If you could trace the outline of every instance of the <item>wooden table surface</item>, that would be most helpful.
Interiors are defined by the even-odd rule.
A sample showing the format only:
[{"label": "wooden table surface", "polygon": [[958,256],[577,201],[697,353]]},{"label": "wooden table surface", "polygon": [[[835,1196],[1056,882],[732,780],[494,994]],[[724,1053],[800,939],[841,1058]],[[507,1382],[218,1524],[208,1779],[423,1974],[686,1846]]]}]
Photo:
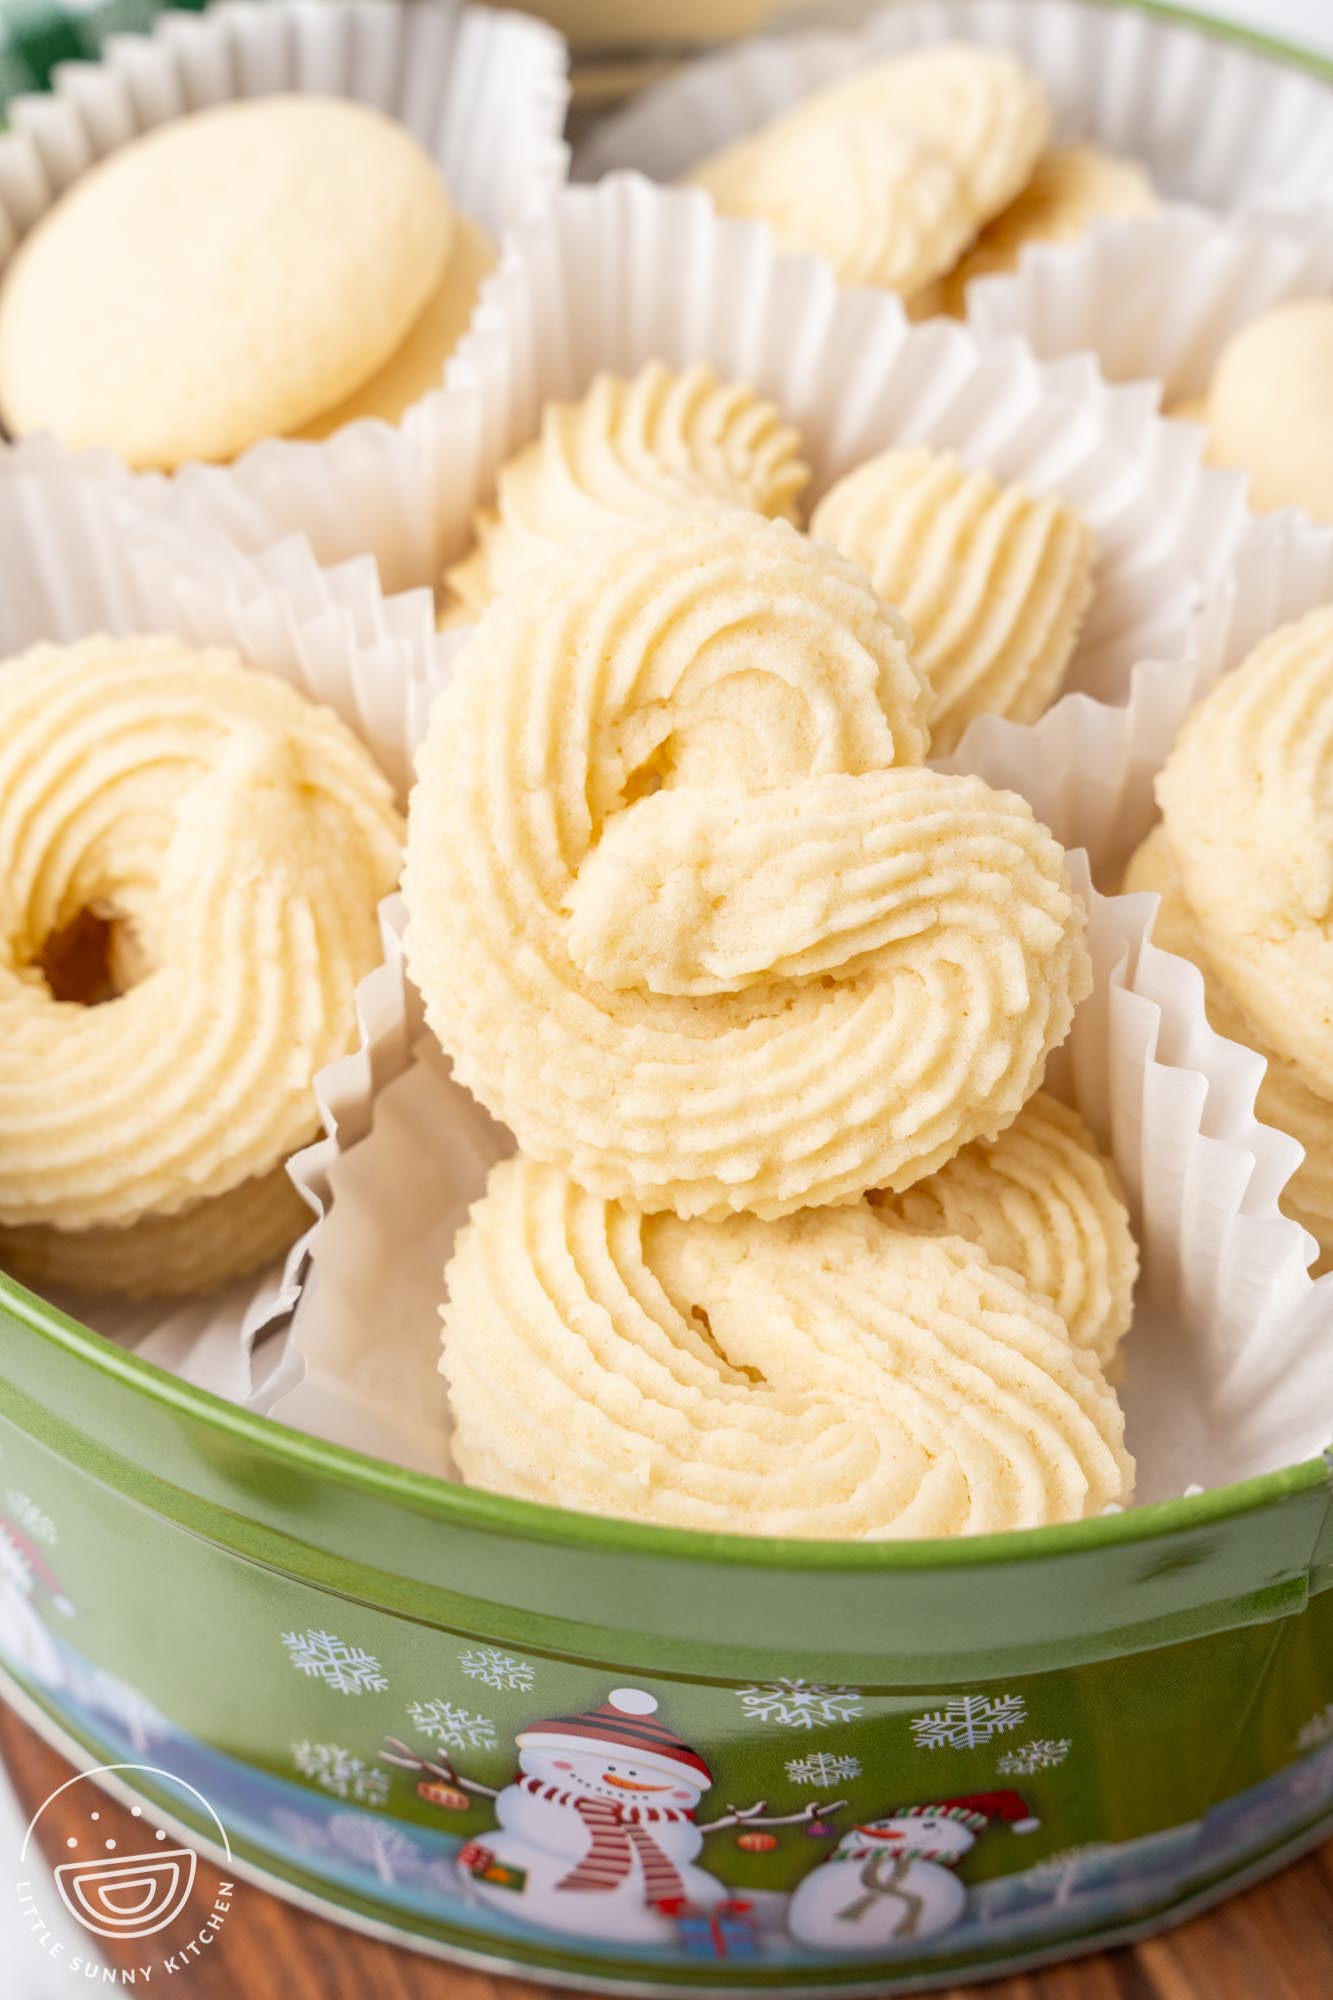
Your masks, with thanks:
[{"label": "wooden table surface", "polygon": [[[1002,1981],[950,1989],[945,2000],[1325,2000],[1333,1991],[1333,1845],[1331,1841],[1281,1874],[1178,1929],[1139,1946]],[[214,1949],[190,1966],[182,2000],[544,2000],[542,1988],[445,1965],[379,1944],[286,1905],[242,1882]],[[33,1811],[72,1774],[68,1766],[0,1704],[0,1753],[25,1811]],[[43,1845],[48,1864],[61,1856],[68,1831],[56,1805],[43,1819]],[[201,1863],[192,1897],[201,1921],[213,1906],[218,1874],[207,1862]],[[104,1817],[112,1838],[133,1839],[135,1826],[127,1810],[108,1800]],[[21,1968],[0,1967],[0,1991],[6,2000],[29,2000]],[[132,1966],[142,1946],[102,1946],[111,1965]],[[71,1825],[81,1809],[71,1800]]]}]

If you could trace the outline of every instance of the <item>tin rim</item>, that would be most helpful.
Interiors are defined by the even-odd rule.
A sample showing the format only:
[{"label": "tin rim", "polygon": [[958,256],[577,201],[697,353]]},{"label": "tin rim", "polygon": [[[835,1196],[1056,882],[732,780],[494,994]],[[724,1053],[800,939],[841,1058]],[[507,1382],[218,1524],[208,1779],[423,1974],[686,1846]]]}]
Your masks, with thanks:
[{"label": "tin rim", "polygon": [[[0,1271],[0,1306],[29,1331],[107,1377],[183,1415],[195,1418],[263,1456],[423,1514],[443,1526],[460,1525],[518,1539],[606,1549],[687,1563],[701,1561],[758,1569],[840,1571],[940,1570],[1009,1561],[1022,1562],[1156,1538],[1262,1509],[1293,1494],[1314,1490],[1333,1480],[1333,1453],[1240,1482],[1079,1522],[974,1537],[867,1542],[773,1538],[680,1529],[585,1513],[514,1499],[418,1472],[302,1432],[229,1402],[123,1350]],[[1258,29],[1212,18],[1168,0],[1082,0],[1085,5],[1134,11],[1187,27],[1204,38],[1232,43],[1333,84],[1333,59]]]},{"label": "tin rim", "polygon": [[1333,1475],[1333,1463],[1323,1457],[1195,1495],[1156,1502],[1115,1514],[1047,1527],[949,1539],[862,1541],[773,1538],[675,1528],[579,1512],[504,1496],[406,1468],[309,1434],[237,1406],[125,1351],[0,1273],[0,1307],[48,1343],[169,1410],[199,1420],[242,1447],[305,1475],[319,1477],[429,1518],[438,1525],[466,1527],[529,1542],[569,1544],[690,1563],[698,1561],[767,1570],[839,1572],[949,1569],[1075,1553],[1154,1538],[1262,1509],[1289,1496],[1323,1487]]}]

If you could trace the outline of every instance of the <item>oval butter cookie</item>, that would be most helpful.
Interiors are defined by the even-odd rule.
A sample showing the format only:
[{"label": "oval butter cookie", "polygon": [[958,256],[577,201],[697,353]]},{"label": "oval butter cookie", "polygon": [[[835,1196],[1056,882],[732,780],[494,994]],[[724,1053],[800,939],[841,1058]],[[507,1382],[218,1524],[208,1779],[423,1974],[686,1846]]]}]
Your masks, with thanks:
[{"label": "oval butter cookie", "polygon": [[951,454],[915,445],[886,452],[856,469],[831,488],[813,514],[809,531],[863,567],[879,594],[901,612],[913,632],[915,656],[932,689],[931,748],[939,755],[954,749],[973,718],[990,712],[1028,723],[1042,714],[1061,687],[1091,597],[1095,549],[1092,533],[1076,511],[1054,498],[1035,498],[1017,483],[1001,484],[984,468],[964,468]]},{"label": "oval butter cookie", "polygon": [[443,278],[454,241],[454,211],[427,154],[401,126],[366,106],[331,97],[277,96],[228,103],[161,125],[81,175],[21,244],[0,287],[0,412],[13,435],[49,429],[67,446],[110,448],[136,467],[172,468],[189,459],[228,460],[262,437],[297,431],[377,374],[408,335]]},{"label": "oval butter cookie", "polygon": [[1249,472],[1251,504],[1264,512],[1287,505],[1302,506],[1318,520],[1333,521],[1333,298],[1291,300],[1260,315],[1230,339],[1216,366],[1209,393],[1210,458],[1216,464]]},{"label": "oval butter cookie", "polygon": [[1017,796],[926,770],[925,691],[900,624],[856,567],[780,523],[734,512],[678,515],[587,539],[498,598],[459,655],[419,756],[405,875],[409,958],[432,1025],[463,1081],[535,1157],[558,1165],[594,1192],[688,1215],[749,1209],[766,1216],[911,1183],[1017,1116],[1090,984],[1083,909],[1065,879],[1063,851]]},{"label": "oval butter cookie", "polygon": [[688,1528],[818,1538],[925,1537],[990,1532],[1079,1519],[1127,1499],[1133,1478],[1120,1407],[1093,1355],[1074,1346],[1055,1312],[969,1243],[887,1228],[866,1208],[809,1210],[774,1223],[743,1216],[712,1224],[644,1214],[583,1192],[554,1169],[516,1158],[496,1166],[448,1265],[442,1367],[450,1386],[456,1463],[467,1481],[531,1500]]},{"label": "oval butter cookie", "polygon": [[0,1261],[54,1280],[138,1293],[197,1289],[262,1262],[299,1228],[300,1209],[272,1189],[274,1171],[318,1129],[312,1077],[355,1044],[354,986],[379,960],[376,905],[397,877],[402,831],[387,782],[341,721],[226,651],[196,652],[167,636],[37,647],[0,667]]},{"label": "oval butter cookie", "polygon": [[480,288],[499,258],[495,246],[485,233],[462,214],[456,215],[452,246],[444,274],[419,318],[385,364],[349,396],[302,427],[301,436],[321,440],[351,422],[368,418],[395,424],[412,405],[443,384],[447,361],[470,323]]},{"label": "oval butter cookie", "polygon": [[705,363],[675,374],[660,362],[651,362],[630,379],[600,373],[580,402],[547,404],[539,437],[500,468],[496,504],[476,516],[474,549],[446,572],[446,616],[476,618],[493,596],[580,536],[642,516],[665,514],[704,504],[751,508],[766,516],[794,519],[809,474],[800,457],[800,439],[773,404],[742,384],[721,383]]}]

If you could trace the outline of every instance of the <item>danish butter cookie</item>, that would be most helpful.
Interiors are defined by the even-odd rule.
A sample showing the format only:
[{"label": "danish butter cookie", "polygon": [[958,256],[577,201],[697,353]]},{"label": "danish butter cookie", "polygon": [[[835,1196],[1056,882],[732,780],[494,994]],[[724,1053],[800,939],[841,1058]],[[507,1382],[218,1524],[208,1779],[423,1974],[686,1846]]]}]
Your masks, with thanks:
[{"label": "danish butter cookie", "polygon": [[447,360],[469,326],[481,285],[497,263],[497,249],[484,232],[460,213],[456,217],[451,251],[443,276],[420,317],[382,368],[348,396],[303,427],[301,436],[321,440],[351,422],[368,417],[395,424],[414,403],[443,384]]},{"label": "danish butter cookie", "polygon": [[[271,1185],[275,1169],[318,1130],[312,1077],[355,1044],[354,986],[379,961],[376,904],[395,884],[402,834],[387,782],[341,721],[224,651],[197,652],[166,636],[40,646],[0,667],[0,1258],[59,1282],[97,1282],[92,1233],[121,1232],[105,1258],[102,1288],[145,1293],[210,1284],[260,1262],[299,1226],[300,1210]],[[102,930],[104,972],[72,991],[68,939],[82,925]]]},{"label": "danish butter cookie", "polygon": [[796,431],[785,425],[777,408],[742,384],[722,383],[704,363],[676,374],[654,361],[629,380],[601,373],[580,402],[547,404],[539,438],[501,467],[495,507],[482,510],[475,522],[476,546],[446,573],[445,582],[459,616],[478,617],[487,602],[525,572],[579,537],[636,517],[666,514],[702,504],[751,508],[764,515],[793,519],[808,476]]},{"label": "danish butter cookie", "polygon": [[1209,393],[1210,457],[1218,465],[1246,470],[1251,476],[1251,504],[1264,511],[1288,505],[1302,506],[1318,520],[1333,521],[1333,298],[1288,301],[1260,315],[1231,338],[1218,361]]},{"label": "danish butter cookie", "polygon": [[946,313],[961,317],[966,313],[966,289],[973,279],[1014,269],[1027,243],[1062,243],[1077,239],[1099,218],[1147,216],[1160,206],[1149,176],[1139,162],[1110,155],[1090,146],[1055,147],[1042,155],[1026,188],[986,228],[952,271],[912,303],[914,318]]},{"label": "danish butter cookie", "polygon": [[0,287],[0,412],[14,435],[49,429],[67,446],[111,448],[136,467],[172,468],[189,459],[227,460],[261,437],[296,431],[376,375],[416,324],[444,276],[453,245],[455,213],[427,154],[401,126],[366,106],[330,97],[273,96],[228,103],[161,125],[81,175],[21,244]]},{"label": "danish butter cookie", "polygon": [[814,120],[770,135],[764,143],[746,139],[696,170],[690,179],[710,192],[722,213],[767,221],[782,251],[824,255],[843,284],[883,286],[911,297],[953,264],[975,232],[974,212],[956,168],[945,154],[872,113],[841,119]]},{"label": "danish butter cookie", "polygon": [[888,1538],[980,1533],[1078,1519],[1127,1498],[1133,1477],[1119,1406],[1093,1354],[1074,1346],[1055,1311],[968,1242],[887,1228],[864,1206],[806,1211],[773,1223],[742,1215],[710,1224],[644,1214],[582,1191],[558,1172],[517,1157],[496,1166],[448,1265],[442,1365],[454,1410],[454,1456],[467,1481],[527,1499],[689,1528],[819,1538]]},{"label": "danish butter cookie", "polygon": [[1283,1192],[1282,1207],[1316,1237],[1322,1253],[1314,1269],[1317,1274],[1333,1265],[1333,1086],[1323,1092],[1313,1089],[1296,1066],[1272,1049],[1236,1000],[1218,968],[1210,962],[1198,925],[1181,889],[1166,828],[1159,824],[1141,845],[1130,862],[1123,885],[1125,892],[1150,891],[1161,897],[1152,940],[1163,949],[1189,959],[1202,973],[1207,1017],[1216,1033],[1252,1048],[1266,1059],[1267,1071],[1256,1095],[1256,1109],[1262,1121],[1293,1136],[1305,1149],[1305,1157]]},{"label": "danish butter cookie", "polygon": [[1333,1089],[1333,606],[1323,607],[1271,633],[1236,670],[1225,675],[1190,715],[1155,787],[1180,885],[1199,932],[1204,952],[1267,1047],[1293,1065],[1309,1090],[1321,1096]]},{"label": "danish butter cookie", "polygon": [[1012,54],[967,43],[933,45],[879,61],[803,99],[768,129],[776,138],[815,122],[844,123],[870,117],[923,141],[952,162],[962,184],[976,231],[1011,203],[1028,183],[1046,146],[1050,125],[1050,112],[1038,79]]},{"label": "danish butter cookie", "polygon": [[935,1174],[897,1197],[869,1196],[876,1213],[920,1235],[954,1235],[977,1245],[992,1263],[1018,1274],[1031,1294],[1048,1302],[1063,1320],[1074,1343],[1093,1352],[1106,1369],[1131,1322],[1138,1256],[1118,1175],[1077,1113],[1043,1091],[1035,1095],[995,1141],[975,1141]]},{"label": "danish butter cookie", "polygon": [[900,622],[855,566],[779,522],[734,512],[678,515],[589,538],[497,599],[461,652],[420,754],[405,873],[409,957],[433,1027],[465,1084],[515,1132],[521,1147],[599,1193],[689,1215],[749,1209],[766,1216],[913,1182],[1017,1116],[1090,984],[1083,909],[1065,879],[1063,852],[1019,797],[924,769],[926,693]]},{"label": "danish butter cookie", "polygon": [[984,468],[965,469],[950,453],[914,446],[891,450],[857,468],[834,486],[815,509],[809,532],[861,565],[882,597],[900,611],[913,632],[915,656],[932,689],[931,746],[939,755],[954,749],[973,718],[990,712],[1028,723],[1044,712],[1062,684],[1093,591],[1094,543],[1091,531],[1074,510],[1055,498],[1036,498],[1016,483],[1001,484]]}]

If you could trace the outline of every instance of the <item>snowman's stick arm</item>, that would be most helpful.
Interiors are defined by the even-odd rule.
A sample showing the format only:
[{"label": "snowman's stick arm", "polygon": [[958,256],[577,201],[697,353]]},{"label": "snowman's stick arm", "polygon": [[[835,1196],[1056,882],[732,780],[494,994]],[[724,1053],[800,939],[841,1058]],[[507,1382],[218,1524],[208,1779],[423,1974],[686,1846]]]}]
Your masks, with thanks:
[{"label": "snowman's stick arm", "polygon": [[499,1796],[498,1790],[462,1776],[446,1761],[434,1761],[422,1757],[399,1739],[386,1738],[390,1748],[378,1752],[379,1760],[403,1769],[423,1771],[477,1795],[494,1799]]},{"label": "snowman's stick arm", "polygon": [[765,1815],[765,1801],[760,1801],[751,1807],[741,1808],[730,1806],[726,1814],[714,1821],[700,1826],[699,1831],[704,1834],[741,1824],[758,1827],[768,1827],[804,1824],[825,1815],[843,1810],[847,1802],[843,1801],[822,1805],[813,1802],[797,1813],[784,1816]]}]

